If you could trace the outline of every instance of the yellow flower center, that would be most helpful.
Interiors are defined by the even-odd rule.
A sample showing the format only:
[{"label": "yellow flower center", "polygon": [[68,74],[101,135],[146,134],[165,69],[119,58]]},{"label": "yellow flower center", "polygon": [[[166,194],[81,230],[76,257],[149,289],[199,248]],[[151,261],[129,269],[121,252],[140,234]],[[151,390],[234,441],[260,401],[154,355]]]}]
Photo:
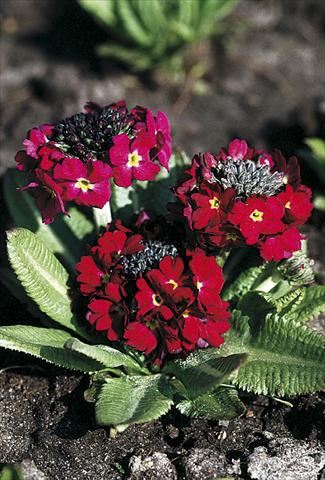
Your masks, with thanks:
[{"label": "yellow flower center", "polygon": [[215,196],[214,195],[213,199],[210,199],[209,202],[211,206],[211,209],[219,209],[220,205],[220,203],[219,199]]},{"label": "yellow flower center", "polygon": [[288,177],[286,174],[283,178],[283,182],[286,186],[288,183]]},{"label": "yellow flower center", "polygon": [[196,285],[198,290],[200,290],[202,288],[203,284],[202,283],[198,281]]},{"label": "yellow flower center", "polygon": [[128,161],[127,166],[130,167],[138,167],[139,165],[139,163],[142,158],[138,153],[136,150],[128,155]]},{"label": "yellow flower center", "polygon": [[75,184],[76,187],[81,189],[83,192],[87,192],[90,188],[91,191],[93,188],[93,184],[90,183],[90,181],[84,178],[79,178],[77,182]]},{"label": "yellow flower center", "polygon": [[161,297],[159,295],[155,294],[153,294],[152,297],[153,304],[156,306],[158,306],[162,305],[163,301]]},{"label": "yellow flower center", "polygon": [[251,213],[250,218],[255,222],[261,222],[263,219],[263,212],[256,209]]},{"label": "yellow flower center", "polygon": [[182,313],[182,315],[184,318],[188,318],[189,316],[189,312],[190,311],[186,310]]},{"label": "yellow flower center", "polygon": [[289,201],[285,204],[285,208],[290,209],[291,207],[291,202]]},{"label": "yellow flower center", "polygon": [[175,290],[178,286],[177,282],[174,281],[176,280],[170,279],[167,283],[172,285],[173,286],[173,290]]}]

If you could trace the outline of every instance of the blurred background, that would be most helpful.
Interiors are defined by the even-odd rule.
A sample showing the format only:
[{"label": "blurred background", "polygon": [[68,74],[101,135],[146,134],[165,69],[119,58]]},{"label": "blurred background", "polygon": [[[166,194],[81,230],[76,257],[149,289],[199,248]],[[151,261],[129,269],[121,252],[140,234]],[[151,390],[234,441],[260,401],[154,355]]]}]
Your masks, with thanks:
[{"label": "blurred background", "polygon": [[324,126],[325,101],[324,96],[325,64],[324,56],[325,16],[325,3],[318,0],[173,0],[1,0],[1,129],[0,174],[14,164],[14,155],[19,148],[27,130],[41,123],[54,122],[81,110],[86,101],[91,100],[104,104],[124,98],[130,105],[139,104],[165,111],[171,119],[175,143],[190,155],[201,150],[215,151],[235,136],[243,137],[257,146],[282,148],[289,155],[302,148],[305,137],[319,137]]}]

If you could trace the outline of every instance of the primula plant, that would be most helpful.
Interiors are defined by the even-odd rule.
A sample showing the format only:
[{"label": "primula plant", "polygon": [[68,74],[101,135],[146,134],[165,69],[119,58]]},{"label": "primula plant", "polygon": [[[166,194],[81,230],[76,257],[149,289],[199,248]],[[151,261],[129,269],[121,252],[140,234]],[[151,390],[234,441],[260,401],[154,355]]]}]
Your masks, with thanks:
[{"label": "primula plant", "polygon": [[183,152],[172,153],[169,121],[164,113],[153,114],[148,108],[136,107],[129,111],[123,101],[104,107],[89,103],[85,111],[53,125],[44,125],[31,129],[23,143],[25,149],[17,153],[18,171],[9,173],[5,182],[5,196],[16,227],[8,232],[8,257],[13,270],[3,269],[1,277],[8,289],[22,301],[40,322],[40,326],[15,325],[0,327],[0,346],[26,353],[63,367],[89,374],[89,386],[84,399],[94,403],[97,423],[111,427],[111,432],[121,431],[131,424],[150,421],[163,415],[173,406],[186,415],[215,419],[230,419],[246,412],[241,397],[242,391],[279,398],[317,391],[325,388],[325,338],[310,328],[308,322],[322,312],[325,306],[325,287],[314,283],[312,264],[306,253],[306,239],[297,229],[311,216],[311,189],[301,184],[298,159],[285,159],[279,151],[270,154],[249,147],[245,141],[236,139],[216,154],[208,153],[195,155],[191,163]]},{"label": "primula plant", "polygon": [[[110,57],[122,62],[135,71],[152,71],[158,68],[169,71],[169,76],[182,71],[185,65],[185,51],[188,46],[198,44],[219,32],[226,29],[222,22],[231,12],[238,3],[238,0],[152,0],[145,2],[145,9],[143,2],[138,0],[78,0],[80,5],[107,31],[108,41],[96,48],[99,55]],[[193,63],[193,54],[189,55]]]}]

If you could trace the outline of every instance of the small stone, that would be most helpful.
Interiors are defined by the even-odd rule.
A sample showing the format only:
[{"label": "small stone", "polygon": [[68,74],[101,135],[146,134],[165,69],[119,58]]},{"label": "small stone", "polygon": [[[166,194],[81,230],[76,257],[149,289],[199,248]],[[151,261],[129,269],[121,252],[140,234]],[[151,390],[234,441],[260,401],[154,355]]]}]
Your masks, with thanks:
[{"label": "small stone", "polygon": [[185,473],[185,478],[188,480],[213,480],[219,477],[225,477],[233,475],[240,475],[241,472],[240,467],[240,461],[232,461],[232,464],[229,464],[224,454],[210,449],[199,449],[197,448],[192,450],[190,454],[183,460],[183,464]]},{"label": "small stone", "polygon": [[21,467],[22,475],[24,480],[47,480],[48,478],[49,477],[45,476],[43,472],[38,469],[32,459],[24,459],[21,464],[20,467]]},{"label": "small stone", "polygon": [[317,480],[321,471],[325,465],[325,450],[318,446],[313,446],[303,441],[298,441],[285,436],[285,438],[270,440],[269,449],[262,447],[256,447],[248,459],[248,472],[253,480]]},{"label": "small stone", "polygon": [[166,454],[158,452],[156,452],[151,455],[147,456],[132,456],[129,462],[129,466],[130,476],[127,478],[130,480],[155,480],[159,478],[159,480],[177,480],[177,475],[176,470],[174,466],[168,458]]}]

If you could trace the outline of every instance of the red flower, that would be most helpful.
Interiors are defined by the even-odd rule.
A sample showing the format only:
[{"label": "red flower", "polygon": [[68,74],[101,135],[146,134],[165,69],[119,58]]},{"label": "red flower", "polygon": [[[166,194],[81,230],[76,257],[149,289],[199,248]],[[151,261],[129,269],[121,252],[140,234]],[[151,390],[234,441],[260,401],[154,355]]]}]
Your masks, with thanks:
[{"label": "red flower", "polygon": [[260,234],[272,234],[282,232],[285,228],[285,226],[281,220],[284,214],[284,209],[280,202],[274,197],[270,197],[265,199],[252,196],[247,199],[247,204],[240,201],[236,202],[229,216],[229,220],[232,224],[240,226],[240,231],[245,238],[248,245],[252,245],[258,242]]},{"label": "red flower", "polygon": [[124,304],[119,285],[112,283],[108,283],[105,288],[105,296],[101,299],[94,299],[88,304],[89,311],[87,315],[87,320],[93,325],[95,324],[96,331],[101,331],[105,330],[107,331],[106,335],[109,340],[114,341],[120,339],[123,335],[126,322],[128,315],[128,310]]},{"label": "red flower", "polygon": [[216,322],[190,315],[185,315],[181,332],[183,337],[188,343],[187,349],[193,350],[197,346],[203,348],[209,346],[219,347],[224,341],[223,337],[221,335],[225,333],[229,330],[230,326],[229,322],[223,320]]},{"label": "red flower", "polygon": [[22,151],[18,151],[15,157],[15,161],[17,162],[17,169],[20,171],[27,171],[32,170],[36,167],[39,162],[38,159],[36,159],[30,156],[28,156],[24,150],[20,150]]},{"label": "red flower", "polygon": [[200,250],[195,250],[190,263],[190,269],[193,274],[193,283],[198,291],[197,297],[199,304],[206,308],[218,301],[219,294],[222,288],[224,281],[221,268],[217,264],[215,258],[206,256],[204,252]]},{"label": "red flower", "polygon": [[80,284],[80,291],[85,295],[95,292],[98,287],[101,287],[104,273],[98,266],[95,262],[93,256],[83,256],[78,264],[76,264],[76,269],[79,273],[77,280]]},{"label": "red flower", "polygon": [[[128,237],[125,231],[115,230],[107,232],[99,238],[98,242],[98,246],[93,248],[93,252],[97,254],[101,260],[105,262],[106,265],[110,265],[115,262],[119,259],[121,255],[130,255],[144,249],[143,241],[143,237],[138,234],[133,234]],[[126,230],[128,232],[132,232],[127,229]]]},{"label": "red flower", "polygon": [[41,147],[38,152],[40,159],[39,167],[44,170],[45,170],[49,171],[53,169],[56,164],[65,157],[64,153],[63,153],[53,145],[49,144],[46,145]]},{"label": "red flower", "polygon": [[257,160],[260,165],[268,165],[270,168],[271,169],[274,167],[274,163],[273,159],[271,155],[267,153],[262,150],[259,150],[254,153],[257,155],[258,155]]},{"label": "red flower", "polygon": [[146,133],[142,133],[132,141],[130,141],[129,137],[125,134],[118,135],[113,138],[114,145],[110,150],[109,154],[111,163],[113,164],[113,174],[115,183],[119,186],[124,187],[129,187],[134,179],[141,180],[153,180],[160,171],[159,167],[150,160],[149,153],[155,142],[154,138]]},{"label": "red flower", "polygon": [[308,187],[304,186],[300,186],[298,190],[294,190],[291,185],[287,185],[285,192],[279,194],[277,197],[281,204],[284,206],[286,219],[291,226],[303,224],[309,217],[313,208],[313,205],[310,200],[312,192]]},{"label": "red flower", "polygon": [[147,276],[150,281],[159,288],[168,294],[172,296],[181,295],[182,298],[191,296],[191,290],[187,288],[182,288],[186,278],[184,275],[184,265],[183,260],[179,257],[173,258],[167,255],[161,260],[159,265],[159,269],[153,269],[148,272]]},{"label": "red flower", "polygon": [[213,226],[223,222],[226,219],[227,213],[231,207],[234,198],[236,194],[236,190],[229,188],[222,192],[220,187],[216,186],[216,190],[212,190],[206,187],[202,188],[201,193],[194,193],[191,198],[194,200],[197,206],[192,215],[193,224],[195,229],[202,229],[208,225]]},{"label": "red flower", "polygon": [[29,131],[27,138],[23,142],[23,144],[26,148],[27,155],[28,155],[36,159],[39,158],[38,151],[39,147],[45,144],[48,140],[47,136],[51,134],[53,127],[54,126],[45,124],[37,128],[34,128]]},{"label": "red flower", "polygon": [[280,235],[274,237],[270,237],[261,245],[260,250],[261,255],[263,259],[268,260],[273,260],[277,262],[285,258],[290,258],[293,252],[301,249],[301,244],[302,236],[296,228],[290,228]]},{"label": "red flower", "polygon": [[146,280],[142,278],[137,280],[136,285],[139,291],[137,292],[135,297],[138,304],[138,308],[137,317],[144,317],[148,313],[160,313],[165,320],[169,320],[173,317],[173,313],[171,309],[167,306],[164,298],[162,298],[161,292],[153,290],[148,284]]},{"label": "red flower", "polygon": [[59,213],[67,214],[62,198],[63,190],[61,186],[54,182],[52,178],[40,169],[36,169],[34,173],[35,173],[36,180],[19,189],[23,191],[28,189],[32,189],[32,193],[36,200],[36,203],[41,212],[43,223],[48,224],[52,223],[56,215]]},{"label": "red flower", "polygon": [[235,160],[242,160],[246,157],[248,150],[248,146],[245,140],[235,139],[229,144],[228,150],[229,156],[230,156]]},{"label": "red flower", "polygon": [[140,351],[144,352],[145,355],[148,355],[156,348],[158,343],[156,336],[153,331],[144,324],[140,322],[131,322],[128,326],[125,332],[124,337],[126,340],[126,344]]},{"label": "red flower", "polygon": [[79,205],[91,206],[101,208],[107,203],[111,195],[110,188],[109,179],[111,175],[111,168],[107,165],[100,161],[85,164],[77,158],[65,158],[61,164],[56,165],[54,172],[54,178],[58,181],[63,188],[63,198],[68,201],[74,200]]},{"label": "red flower", "polygon": [[151,136],[155,137],[156,141],[156,145],[153,154],[153,158],[157,156],[159,163],[169,171],[168,164],[172,152],[171,143],[171,139],[170,124],[167,116],[162,112],[158,110],[156,118],[155,118],[150,110],[148,110],[147,115],[147,123],[148,131]]},{"label": "red flower", "polygon": [[275,168],[285,174],[283,181],[284,181],[284,184],[288,184],[292,185],[296,189],[300,184],[301,179],[300,176],[300,168],[298,160],[295,156],[290,157],[288,162],[282,154],[280,150],[275,150],[273,154],[273,158],[275,163]]}]

